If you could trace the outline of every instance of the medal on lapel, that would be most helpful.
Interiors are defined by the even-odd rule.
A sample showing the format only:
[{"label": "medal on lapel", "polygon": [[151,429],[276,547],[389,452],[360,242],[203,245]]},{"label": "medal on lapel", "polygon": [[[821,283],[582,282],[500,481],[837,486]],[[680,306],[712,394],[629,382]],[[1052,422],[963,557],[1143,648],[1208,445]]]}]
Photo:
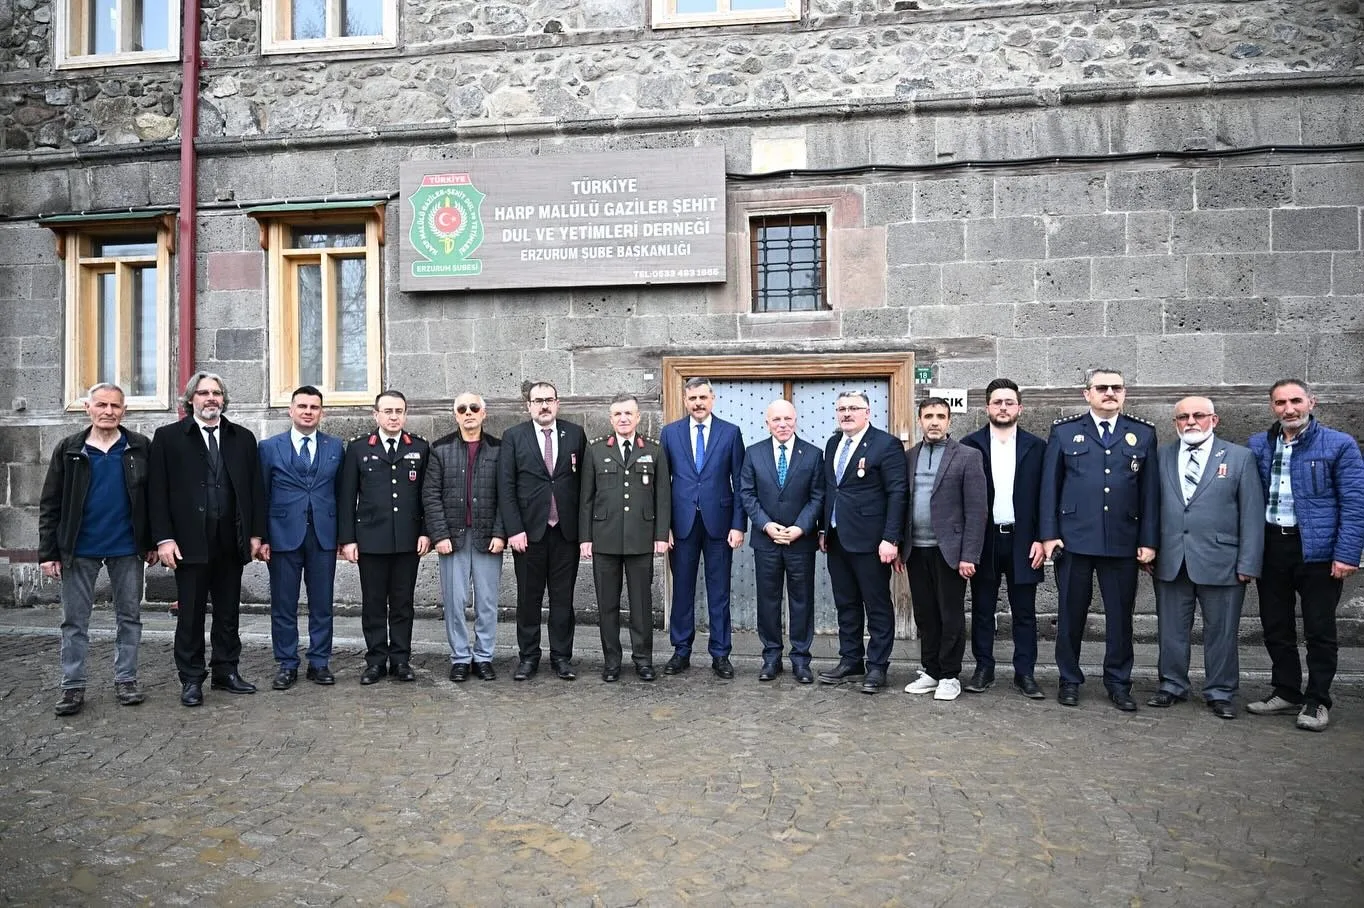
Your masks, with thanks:
[{"label": "medal on lapel", "polygon": [[857,466],[856,474],[858,478],[865,478],[866,472],[866,458],[864,457],[859,459]]}]

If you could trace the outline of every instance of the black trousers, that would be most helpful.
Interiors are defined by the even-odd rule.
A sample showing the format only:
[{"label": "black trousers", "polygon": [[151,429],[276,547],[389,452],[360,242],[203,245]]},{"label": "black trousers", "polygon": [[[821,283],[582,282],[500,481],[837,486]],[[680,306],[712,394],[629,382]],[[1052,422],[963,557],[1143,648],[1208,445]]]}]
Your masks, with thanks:
[{"label": "black trousers", "polygon": [[579,565],[579,547],[577,543],[568,541],[559,526],[549,527],[539,542],[528,542],[525,553],[513,553],[517,590],[517,638],[520,659],[538,662],[541,656],[541,624],[542,602],[548,590],[548,622],[550,655],[552,663],[567,662],[572,658],[575,627],[574,594]]},{"label": "black trousers", "polygon": [[992,557],[983,559],[970,581],[972,600],[971,623],[971,648],[977,669],[982,669],[993,675],[996,666],[993,651],[1000,579],[1004,576],[1010,606],[1013,647],[1013,667],[1016,678],[1033,675],[1038,652],[1036,622],[1036,583],[1020,583],[1015,580],[1014,545],[1027,546],[1030,542],[1018,540],[1014,533],[1001,533],[993,523],[986,531],[994,535]]},{"label": "black trousers", "polygon": [[967,582],[956,569],[945,561],[938,546],[911,548],[907,561],[908,575],[914,618],[920,634],[921,658],[925,672],[932,678],[939,680],[956,678],[960,674],[965,646],[965,619],[964,604]]},{"label": "black trousers", "polygon": [[636,665],[652,664],[653,614],[652,586],[654,563],[654,554],[623,555],[605,554],[594,551],[592,557],[594,581],[597,592],[600,631],[605,669],[619,669],[623,657],[620,639],[620,600],[623,583],[626,588],[629,602],[629,622],[633,660]]},{"label": "black trousers", "polygon": [[234,526],[228,518],[216,521],[209,531],[210,556],[206,562],[181,562],[175,571],[179,608],[174,640],[174,658],[181,683],[201,683],[206,679],[204,632],[209,598],[213,603],[213,616],[210,632],[210,668],[215,679],[237,671],[240,654],[239,620],[242,566],[236,543]]},{"label": "black trousers", "polygon": [[768,548],[752,549],[755,567],[757,631],[765,660],[780,660],[782,653],[782,608],[784,587],[789,611],[790,658],[792,666],[810,665],[814,628],[815,550],[793,551],[791,546],[779,545]]},{"label": "black trousers", "polygon": [[[1290,702],[1331,707],[1330,687],[1337,669],[1336,611],[1342,594],[1343,582],[1330,577],[1331,562],[1304,562],[1298,535],[1283,535],[1278,528],[1266,525],[1263,571],[1257,582],[1261,620],[1266,648],[1271,659],[1273,693]],[[1304,641],[1306,645],[1307,684],[1304,690],[1296,636],[1296,606],[1299,601],[1301,605]]]},{"label": "black trousers", "polygon": [[1084,678],[1080,665],[1081,644],[1092,599],[1094,579],[1098,581],[1105,614],[1105,654],[1103,664],[1103,684],[1109,692],[1130,692],[1133,660],[1133,624],[1138,568],[1135,557],[1111,557],[1073,554],[1063,549],[1056,568],[1059,599],[1056,655],[1061,683],[1083,684]]},{"label": "black trousers", "polygon": [[[841,661],[862,662],[865,656],[867,665],[884,670],[888,669],[894,642],[894,609],[889,586],[892,569],[890,565],[882,563],[877,552],[849,552],[841,546],[836,528],[826,534],[828,566],[839,626],[839,652]],[[868,638],[864,648],[863,635],[864,625]]]},{"label": "black trousers", "polygon": [[391,554],[360,554],[358,563],[362,598],[361,622],[367,648],[366,663],[370,666],[396,665],[410,661],[415,589],[419,560],[416,552]]}]

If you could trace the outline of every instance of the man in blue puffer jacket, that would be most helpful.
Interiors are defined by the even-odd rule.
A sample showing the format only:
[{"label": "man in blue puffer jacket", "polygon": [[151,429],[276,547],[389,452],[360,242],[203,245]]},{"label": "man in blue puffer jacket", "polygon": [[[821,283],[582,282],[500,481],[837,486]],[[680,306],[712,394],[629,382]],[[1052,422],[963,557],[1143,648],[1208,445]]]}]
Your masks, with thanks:
[{"label": "man in blue puffer jacket", "polygon": [[[1298,711],[1297,727],[1322,732],[1329,724],[1330,686],[1337,668],[1336,612],[1345,578],[1358,571],[1364,547],[1364,460],[1354,437],[1319,424],[1312,415],[1316,400],[1305,381],[1281,380],[1270,388],[1271,407],[1277,419],[1268,432],[1252,435],[1249,445],[1255,455],[1267,495],[1264,566],[1257,584],[1264,641],[1272,661],[1272,693],[1247,707],[1251,713],[1263,715]],[[1295,595],[1301,602],[1308,677],[1304,691],[1296,640]]]}]

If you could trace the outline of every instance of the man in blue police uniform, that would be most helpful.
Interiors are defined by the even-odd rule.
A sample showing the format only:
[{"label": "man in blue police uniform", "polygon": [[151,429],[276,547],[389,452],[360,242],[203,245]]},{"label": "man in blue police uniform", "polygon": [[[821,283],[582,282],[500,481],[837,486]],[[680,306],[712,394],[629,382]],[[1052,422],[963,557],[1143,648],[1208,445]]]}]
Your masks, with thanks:
[{"label": "man in blue police uniform", "polygon": [[1085,395],[1090,410],[1055,422],[1044,454],[1039,512],[1039,533],[1047,557],[1055,563],[1059,597],[1056,653],[1060,677],[1058,702],[1065,706],[1079,705],[1079,685],[1085,680],[1079,666],[1081,644],[1096,574],[1107,620],[1103,677],[1110,699],[1119,710],[1134,711],[1138,707],[1130,691],[1133,656],[1132,626],[1138,566],[1154,562],[1159,534],[1159,482],[1155,474],[1156,432],[1152,424],[1121,413],[1126,394],[1121,372],[1097,367],[1087,372]]}]

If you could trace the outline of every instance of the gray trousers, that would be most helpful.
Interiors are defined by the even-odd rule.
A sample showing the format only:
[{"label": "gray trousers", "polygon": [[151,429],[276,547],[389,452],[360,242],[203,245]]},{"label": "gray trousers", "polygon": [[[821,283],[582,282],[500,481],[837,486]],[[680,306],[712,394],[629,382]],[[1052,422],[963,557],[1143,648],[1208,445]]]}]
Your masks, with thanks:
[{"label": "gray trousers", "polygon": [[1187,697],[1190,692],[1189,670],[1192,627],[1196,605],[1201,607],[1203,620],[1205,682],[1202,694],[1207,701],[1231,701],[1239,688],[1238,632],[1246,585],[1200,585],[1192,582],[1183,566],[1175,581],[1155,581],[1157,604],[1161,689],[1178,697]]},{"label": "gray trousers", "polygon": [[[466,545],[450,554],[438,556],[444,618],[452,663],[491,662],[494,650],[503,556],[485,551],[474,551],[467,538]],[[471,652],[466,615],[472,588],[474,610],[474,640]]]},{"label": "gray trousers", "polygon": [[95,585],[101,566],[107,566],[112,590],[116,625],[114,682],[136,681],[138,656],[141,634],[140,608],[144,587],[144,560],[137,554],[104,559],[76,557],[62,563],[61,601],[63,609],[61,656],[64,689],[84,689],[87,685],[86,660],[89,646],[88,629],[92,610]]}]

